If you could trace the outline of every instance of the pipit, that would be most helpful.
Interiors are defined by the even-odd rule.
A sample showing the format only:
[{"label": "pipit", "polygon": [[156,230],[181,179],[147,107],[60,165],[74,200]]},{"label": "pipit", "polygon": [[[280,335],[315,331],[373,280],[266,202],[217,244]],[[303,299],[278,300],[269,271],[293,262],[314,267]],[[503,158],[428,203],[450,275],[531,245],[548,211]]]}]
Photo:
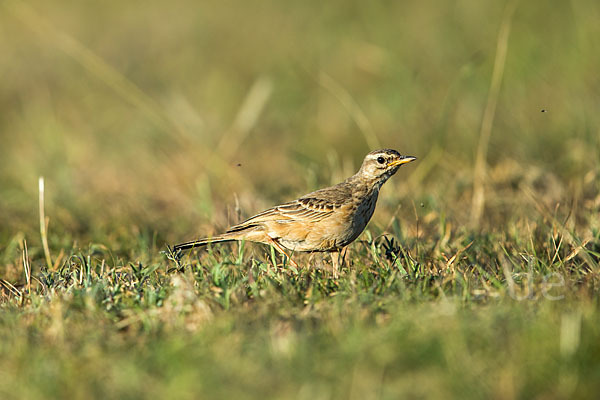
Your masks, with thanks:
[{"label": "pipit", "polygon": [[298,199],[266,210],[236,225],[232,226],[223,234],[176,245],[173,249],[175,254],[179,256],[183,250],[215,243],[244,240],[271,245],[287,257],[293,265],[298,266],[284,250],[304,252],[328,252],[332,254],[333,275],[337,277],[340,251],[355,240],[363,231],[373,214],[381,186],[393,175],[397,172],[400,166],[415,160],[413,156],[403,156],[395,150],[385,149],[373,151],[367,154],[358,172],[339,184],[318,190],[303,196]]}]

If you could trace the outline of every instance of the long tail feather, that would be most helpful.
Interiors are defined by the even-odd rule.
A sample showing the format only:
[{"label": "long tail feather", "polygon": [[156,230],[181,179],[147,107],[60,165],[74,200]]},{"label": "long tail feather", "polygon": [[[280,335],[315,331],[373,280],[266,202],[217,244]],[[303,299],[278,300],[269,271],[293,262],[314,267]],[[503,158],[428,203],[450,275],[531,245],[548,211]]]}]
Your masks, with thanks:
[{"label": "long tail feather", "polygon": [[173,247],[173,251],[176,253],[193,248],[200,247],[210,244],[224,242],[234,241],[237,240],[227,235],[220,235],[222,236],[217,236],[210,238],[205,238],[179,244]]}]

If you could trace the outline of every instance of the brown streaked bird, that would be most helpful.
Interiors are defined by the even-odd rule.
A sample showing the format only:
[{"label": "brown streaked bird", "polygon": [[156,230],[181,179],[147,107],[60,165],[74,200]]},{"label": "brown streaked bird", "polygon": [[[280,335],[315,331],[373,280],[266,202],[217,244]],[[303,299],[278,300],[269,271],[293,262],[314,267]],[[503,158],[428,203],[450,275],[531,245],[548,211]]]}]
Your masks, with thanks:
[{"label": "brown streaked bird", "polygon": [[396,173],[401,165],[414,161],[416,157],[402,155],[395,150],[385,149],[370,152],[365,158],[358,172],[339,184],[318,190],[303,196],[298,199],[266,210],[237,225],[232,226],[223,234],[176,245],[173,249],[176,255],[180,255],[181,251],[214,243],[244,240],[272,245],[280,252],[287,256],[293,265],[298,266],[284,250],[307,252],[330,252],[332,256],[333,271],[336,278],[339,264],[339,252],[346,246],[353,242],[363,231],[373,214],[381,186]]}]

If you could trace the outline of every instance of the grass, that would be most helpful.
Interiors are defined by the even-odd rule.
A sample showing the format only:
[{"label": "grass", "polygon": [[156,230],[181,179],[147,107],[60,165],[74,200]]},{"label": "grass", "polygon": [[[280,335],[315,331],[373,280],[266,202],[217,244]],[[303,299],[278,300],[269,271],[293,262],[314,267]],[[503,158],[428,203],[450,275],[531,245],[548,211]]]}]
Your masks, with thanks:
[{"label": "grass", "polygon": [[[0,398],[15,398],[445,398],[553,399],[594,398],[600,389],[600,149],[598,20],[600,8],[595,1],[488,3],[467,0],[459,2],[302,2],[157,2],[47,3],[6,1],[0,7],[0,246]],[[268,247],[247,243],[216,246],[187,255],[178,266],[161,253],[167,245],[212,234],[264,208],[343,179],[356,171],[363,156],[375,146],[395,148],[420,159],[405,167],[384,186],[375,215],[364,234],[349,249],[340,279],[331,278],[327,256],[295,254],[298,272]]]}]

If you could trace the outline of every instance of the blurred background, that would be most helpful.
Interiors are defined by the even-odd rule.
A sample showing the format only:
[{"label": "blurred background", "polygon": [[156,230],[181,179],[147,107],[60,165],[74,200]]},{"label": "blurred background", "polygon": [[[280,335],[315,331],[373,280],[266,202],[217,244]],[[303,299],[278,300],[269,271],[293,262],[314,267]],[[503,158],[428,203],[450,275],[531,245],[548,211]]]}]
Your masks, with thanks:
[{"label": "blurred background", "polygon": [[[31,1],[3,1],[0,13],[0,242],[26,237],[33,247],[39,246],[38,176],[45,176],[50,248],[105,243],[124,249],[144,234],[161,245],[211,234],[262,209],[347,178],[357,170],[365,154],[378,147],[393,148],[420,160],[402,169],[384,188],[373,225],[383,230],[394,215],[412,227],[417,217],[448,218],[457,227],[469,224],[476,160],[502,25],[507,28],[506,55],[486,154],[485,199],[481,228],[501,230],[508,219],[529,217],[533,206],[523,188],[550,207],[566,203],[567,211],[591,215],[600,209],[599,167],[600,149],[600,4],[594,0],[550,1],[534,0],[518,2],[508,18],[504,1],[270,1],[152,1]],[[585,219],[585,230],[598,219]]]}]

